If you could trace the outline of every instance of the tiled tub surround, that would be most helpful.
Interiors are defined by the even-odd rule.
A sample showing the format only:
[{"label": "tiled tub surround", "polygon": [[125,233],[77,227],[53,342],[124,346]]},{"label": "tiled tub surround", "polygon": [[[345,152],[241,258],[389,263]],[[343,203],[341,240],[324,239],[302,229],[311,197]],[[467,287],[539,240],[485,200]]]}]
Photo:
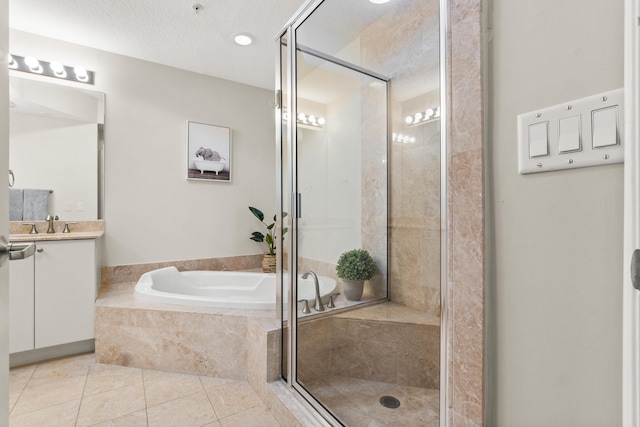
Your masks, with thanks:
[{"label": "tiled tub surround", "polygon": [[102,363],[194,374],[241,380],[247,380],[249,343],[247,339],[248,333],[248,322],[252,319],[257,319],[275,328],[276,324],[274,311],[228,309],[155,303],[137,300],[134,295],[135,281],[114,285],[102,285],[100,294],[96,302],[95,333],[96,361]]}]

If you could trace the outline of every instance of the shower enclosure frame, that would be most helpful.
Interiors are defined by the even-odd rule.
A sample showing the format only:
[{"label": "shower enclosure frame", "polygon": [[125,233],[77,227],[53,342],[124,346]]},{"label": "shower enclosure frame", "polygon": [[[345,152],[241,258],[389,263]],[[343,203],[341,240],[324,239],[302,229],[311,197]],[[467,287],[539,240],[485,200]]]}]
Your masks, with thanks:
[{"label": "shower enclosure frame", "polygon": [[[333,58],[297,44],[296,29],[326,0],[307,0],[299,9],[276,36],[275,116],[276,126],[276,199],[280,213],[289,209],[289,216],[292,220],[289,230],[289,249],[287,265],[290,280],[297,277],[297,228],[295,219],[299,218],[300,204],[297,182],[297,163],[292,160],[297,158],[297,134],[295,119],[291,119],[287,131],[289,150],[288,174],[291,206],[284,206],[285,197],[282,178],[283,130],[283,85],[288,83],[287,102],[289,117],[294,117],[297,112],[297,93],[295,81],[297,66],[297,51],[301,50],[320,58],[382,80],[387,84],[387,103],[390,103],[388,78],[353,64]],[[448,66],[450,60],[448,0],[439,0],[439,64],[441,121],[440,140],[440,311],[440,386],[439,394],[440,408],[440,427],[447,427],[449,402],[448,317],[448,220],[448,172],[449,100],[450,96]],[[287,376],[281,370],[281,378],[296,395],[300,396],[322,419],[332,425],[338,426],[343,425],[307,391],[296,380],[297,322],[293,321],[293,313],[297,311],[297,286],[289,286],[286,314],[283,304],[283,290],[282,273],[285,261],[281,250],[277,252],[277,298],[276,310],[280,326],[288,324],[286,337],[281,331],[281,340],[288,342],[288,346],[280,345],[281,352],[287,347]],[[287,68],[283,70],[283,37],[286,37]],[[390,147],[391,135],[389,120],[390,114],[387,113],[387,153]],[[277,215],[276,227],[282,231],[284,225],[282,215]],[[385,299],[389,300],[388,283]],[[283,78],[283,73],[289,73],[289,79]],[[285,242],[280,240],[282,249]]]}]

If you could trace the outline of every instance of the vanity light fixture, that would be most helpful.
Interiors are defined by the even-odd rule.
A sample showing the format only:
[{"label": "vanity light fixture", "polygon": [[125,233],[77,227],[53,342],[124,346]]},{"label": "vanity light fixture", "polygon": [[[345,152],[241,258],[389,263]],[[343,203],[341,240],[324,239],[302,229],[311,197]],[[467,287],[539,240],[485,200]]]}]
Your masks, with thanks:
[{"label": "vanity light fixture", "polygon": [[234,39],[235,43],[241,46],[246,46],[250,45],[254,42],[254,38],[251,34],[247,33],[239,33],[234,36]]},{"label": "vanity light fixture", "polygon": [[405,123],[411,126],[436,120],[440,118],[440,107],[430,108],[424,111],[418,112],[412,115],[408,115],[405,119]]},{"label": "vanity light fixture", "polygon": [[415,143],[416,142],[416,138],[408,135],[394,133],[393,132],[392,137],[393,142],[405,143],[406,144],[411,143]]},{"label": "vanity light fixture", "polygon": [[47,62],[38,59],[32,56],[23,57],[15,55],[9,55],[8,60],[8,64],[10,69],[31,73],[38,74],[70,81],[79,82],[90,84],[94,84],[94,72],[88,70],[82,66],[77,66],[73,67],[64,65],[58,61]]},{"label": "vanity light fixture", "polygon": [[391,0],[369,0],[371,3],[376,4],[384,4],[389,2]]},{"label": "vanity light fixture", "polygon": [[[308,115],[304,113],[299,113],[297,117],[297,123],[311,126],[315,127],[322,128],[326,121],[324,117],[317,117],[314,115]],[[286,109],[283,113],[283,120],[288,121],[289,115]]]}]

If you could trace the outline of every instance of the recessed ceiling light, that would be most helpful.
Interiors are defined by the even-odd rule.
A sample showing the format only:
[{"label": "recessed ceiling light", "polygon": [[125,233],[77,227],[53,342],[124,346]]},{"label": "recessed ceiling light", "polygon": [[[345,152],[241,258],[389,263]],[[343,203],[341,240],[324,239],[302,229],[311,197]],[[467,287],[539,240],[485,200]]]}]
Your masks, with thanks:
[{"label": "recessed ceiling light", "polygon": [[253,36],[247,33],[240,33],[236,35],[235,34],[234,39],[235,43],[242,46],[247,46],[252,44],[254,40]]},{"label": "recessed ceiling light", "polygon": [[368,0],[372,3],[377,4],[383,4],[388,2],[391,0]]}]

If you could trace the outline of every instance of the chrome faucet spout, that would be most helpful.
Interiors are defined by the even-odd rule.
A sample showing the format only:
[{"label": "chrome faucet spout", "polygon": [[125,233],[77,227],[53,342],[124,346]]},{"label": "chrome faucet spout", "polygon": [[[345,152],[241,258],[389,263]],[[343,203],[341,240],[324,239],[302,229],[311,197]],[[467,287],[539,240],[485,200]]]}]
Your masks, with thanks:
[{"label": "chrome faucet spout", "polygon": [[320,295],[319,287],[319,283],[317,275],[312,271],[308,271],[302,275],[302,279],[307,279],[310,275],[313,278],[315,286],[315,302],[314,309],[317,311],[324,311],[325,309],[322,302]]}]

